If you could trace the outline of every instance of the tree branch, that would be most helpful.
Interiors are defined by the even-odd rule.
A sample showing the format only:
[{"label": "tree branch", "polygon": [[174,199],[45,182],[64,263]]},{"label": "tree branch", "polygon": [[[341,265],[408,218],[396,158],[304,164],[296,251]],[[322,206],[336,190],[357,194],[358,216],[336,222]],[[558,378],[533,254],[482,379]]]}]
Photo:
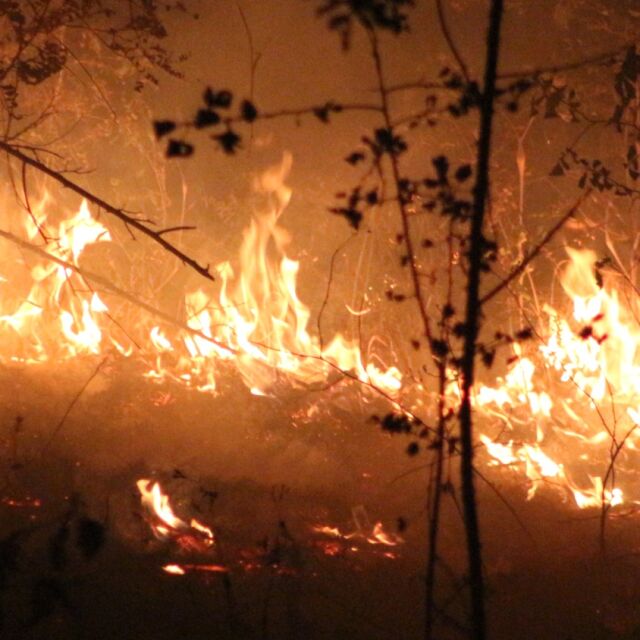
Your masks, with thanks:
[{"label": "tree branch", "polygon": [[491,0],[487,39],[487,47],[481,103],[476,175],[476,180],[473,192],[473,212],[469,239],[468,272],[463,353],[461,365],[462,381],[462,399],[459,412],[461,453],[461,485],[469,572],[472,637],[476,640],[485,640],[486,628],[481,544],[474,482],[473,447],[473,423],[471,397],[474,380],[477,342],[481,321],[479,294],[485,247],[484,230],[484,221],[490,188],[489,178],[492,131],[501,23],[503,10],[503,0]]},{"label": "tree branch", "polygon": [[529,263],[535,259],[543,248],[547,245],[570,218],[572,218],[580,207],[592,192],[592,189],[586,189],[580,196],[576,202],[558,221],[555,225],[549,229],[542,239],[521,261],[513,270],[510,274],[491,290],[479,299],[479,305],[482,306],[493,298],[504,289],[516,278],[522,273]]},{"label": "tree branch", "polygon": [[136,219],[130,216],[120,209],[113,206],[70,180],[59,172],[49,167],[42,162],[27,155],[3,141],[0,141],[0,149],[24,163],[33,167],[52,178],[65,187],[73,191],[87,200],[118,219],[128,227],[132,227],[150,238],[184,263],[209,280],[214,280],[208,266],[204,267],[162,237],[162,232],[158,232],[149,228]]},{"label": "tree branch", "polygon": [[579,60],[562,64],[538,67],[531,70],[514,70],[501,73],[497,75],[498,80],[532,77],[538,76],[547,73],[557,73],[577,69],[584,66],[600,64],[607,64],[612,62],[619,58],[631,45],[629,43],[614,51],[596,55]]},{"label": "tree branch", "polygon": [[435,2],[438,15],[438,18],[441,30],[451,52],[455,59],[466,82],[470,83],[470,77],[467,66],[458,49],[451,35],[446,19],[442,2],[444,0],[437,0]]}]

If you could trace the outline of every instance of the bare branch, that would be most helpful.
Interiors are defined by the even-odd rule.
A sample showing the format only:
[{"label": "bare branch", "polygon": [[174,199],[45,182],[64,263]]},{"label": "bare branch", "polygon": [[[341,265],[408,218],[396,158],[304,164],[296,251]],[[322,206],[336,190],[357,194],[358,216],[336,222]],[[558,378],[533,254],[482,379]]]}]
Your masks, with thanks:
[{"label": "bare branch", "polygon": [[180,231],[190,230],[194,230],[198,227],[191,225],[181,225],[177,226],[169,227],[156,232],[159,236],[164,234],[169,233]]},{"label": "bare branch", "polygon": [[0,141],[0,149],[24,163],[37,169],[115,217],[129,227],[136,229],[150,238],[190,267],[209,280],[215,280],[207,267],[203,266],[188,256],[172,244],[165,240],[159,232],[150,229],[138,220],[126,214],[123,210],[113,206],[70,180],[59,172],[52,169],[40,161],[25,154],[5,142]]},{"label": "bare branch", "polygon": [[569,219],[573,217],[584,202],[592,193],[592,189],[587,189],[581,195],[574,205],[549,229],[542,239],[521,261],[508,276],[486,294],[480,298],[479,303],[481,306],[492,299],[505,288],[524,271],[528,264],[536,258],[540,252],[553,238]]},{"label": "bare branch", "polygon": [[602,64],[605,65],[616,61],[628,48],[631,44],[627,44],[622,47],[613,51],[596,55],[579,60],[558,65],[554,65],[538,67],[530,70],[514,70],[500,73],[497,76],[498,80],[534,77],[549,73],[550,74],[577,69],[585,66]]},{"label": "bare branch", "polygon": [[470,77],[467,66],[458,49],[451,35],[446,19],[443,6],[443,0],[436,0],[436,5],[440,27],[444,37],[452,54],[456,61],[467,83],[470,83]]}]

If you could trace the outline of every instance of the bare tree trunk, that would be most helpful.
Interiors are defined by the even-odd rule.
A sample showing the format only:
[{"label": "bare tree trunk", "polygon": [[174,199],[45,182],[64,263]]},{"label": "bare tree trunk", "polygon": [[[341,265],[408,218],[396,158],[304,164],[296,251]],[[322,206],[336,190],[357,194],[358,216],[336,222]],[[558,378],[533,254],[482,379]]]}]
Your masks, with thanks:
[{"label": "bare tree trunk", "polygon": [[495,91],[503,0],[492,0],[487,37],[487,49],[480,110],[480,123],[476,170],[476,178],[473,195],[473,210],[469,242],[469,265],[465,322],[465,333],[462,363],[462,401],[459,414],[461,445],[461,480],[468,560],[471,608],[471,619],[472,637],[476,640],[485,640],[486,628],[481,546],[473,473],[473,433],[471,399],[471,391],[474,381],[477,341],[481,320],[479,291],[485,248],[483,229],[489,186],[489,165]]}]

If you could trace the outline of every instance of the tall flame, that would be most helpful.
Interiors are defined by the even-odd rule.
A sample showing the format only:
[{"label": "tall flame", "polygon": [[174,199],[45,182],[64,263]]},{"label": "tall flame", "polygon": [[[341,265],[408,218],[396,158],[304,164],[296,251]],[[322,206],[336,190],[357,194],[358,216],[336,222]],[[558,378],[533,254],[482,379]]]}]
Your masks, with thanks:
[{"label": "tall flame", "polygon": [[[267,395],[275,384],[284,377],[290,383],[310,385],[326,381],[334,372],[345,372],[363,382],[383,388],[387,393],[397,393],[401,387],[401,374],[395,366],[383,369],[370,362],[365,364],[358,345],[338,334],[322,349],[318,339],[309,332],[310,309],[300,300],[297,291],[297,278],[301,264],[286,255],[285,248],[291,240],[288,233],[278,222],[291,197],[291,191],[284,183],[291,167],[291,156],[286,153],[281,164],[266,172],[257,182],[257,189],[271,197],[273,207],[266,212],[255,216],[244,233],[239,256],[239,271],[237,275],[229,261],[218,264],[217,269],[222,285],[216,302],[209,293],[199,290],[187,295],[185,304],[188,316],[188,325],[200,334],[183,338],[190,357],[180,362],[182,380],[199,380],[198,387],[204,390],[215,389],[217,361],[232,360],[249,388],[255,395]],[[164,354],[174,349],[173,345],[163,337],[158,327],[153,327],[152,339]],[[161,377],[168,372],[160,359],[151,376]]]},{"label": "tall flame", "polygon": [[[281,163],[265,172],[256,182],[256,189],[267,196],[272,206],[265,212],[254,216],[244,233],[236,271],[230,262],[220,263],[216,268],[221,285],[216,298],[212,291],[194,290],[185,295],[186,321],[176,317],[176,324],[186,324],[189,330],[177,330],[171,326],[153,326],[147,318],[134,331],[144,328],[145,340],[135,339],[144,354],[155,362],[145,376],[156,380],[171,379],[206,392],[216,391],[220,363],[226,361],[233,364],[253,394],[268,395],[277,383],[310,385],[324,382],[331,377],[346,375],[379,387],[394,395],[401,389],[401,375],[397,368],[365,363],[356,343],[339,334],[323,349],[308,328],[311,312],[298,296],[296,283],[301,264],[284,253],[291,237],[278,221],[291,200],[292,191],[285,183],[292,163],[291,154],[285,154]],[[32,361],[100,353],[113,345],[122,355],[131,355],[133,343],[124,346],[110,334],[106,319],[111,317],[106,303],[76,269],[88,246],[112,240],[109,231],[91,214],[84,200],[77,214],[61,222],[50,238],[47,217],[42,211],[51,204],[46,196],[41,207],[25,221],[27,238],[33,245],[44,235],[45,246],[36,245],[41,259],[30,270],[31,290],[15,308],[0,307],[0,333],[19,335],[23,349],[10,353],[9,358]],[[0,286],[9,285],[8,278],[3,277]]]}]

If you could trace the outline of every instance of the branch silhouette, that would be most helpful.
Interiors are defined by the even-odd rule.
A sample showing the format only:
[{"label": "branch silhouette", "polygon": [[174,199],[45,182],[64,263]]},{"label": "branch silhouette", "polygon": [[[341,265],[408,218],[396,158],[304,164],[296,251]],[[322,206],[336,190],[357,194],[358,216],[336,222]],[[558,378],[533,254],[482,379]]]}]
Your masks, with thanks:
[{"label": "branch silhouette", "polygon": [[121,221],[128,227],[135,229],[147,236],[181,261],[207,279],[214,280],[208,266],[203,266],[172,244],[163,238],[163,234],[169,232],[169,229],[157,231],[150,228],[137,219],[105,201],[69,179],[60,172],[49,167],[41,161],[26,154],[3,141],[0,141],[0,149],[27,165],[31,166],[55,180],[63,186],[73,191],[87,200]]}]

